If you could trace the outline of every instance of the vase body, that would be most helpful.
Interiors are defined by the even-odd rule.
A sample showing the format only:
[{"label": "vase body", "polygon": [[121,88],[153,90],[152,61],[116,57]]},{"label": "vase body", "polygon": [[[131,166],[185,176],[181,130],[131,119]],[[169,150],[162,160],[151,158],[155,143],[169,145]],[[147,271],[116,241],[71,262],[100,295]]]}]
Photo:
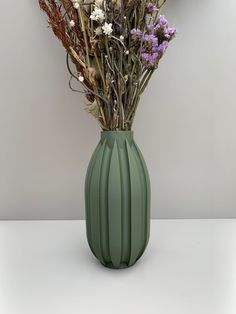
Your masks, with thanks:
[{"label": "vase body", "polygon": [[101,139],[90,161],[87,172],[85,186],[86,220],[87,239],[92,252],[103,265],[112,268],[125,268],[133,265],[142,255],[148,243],[150,228],[150,181],[146,165],[142,155],[134,140],[132,131],[106,131],[101,133]]}]

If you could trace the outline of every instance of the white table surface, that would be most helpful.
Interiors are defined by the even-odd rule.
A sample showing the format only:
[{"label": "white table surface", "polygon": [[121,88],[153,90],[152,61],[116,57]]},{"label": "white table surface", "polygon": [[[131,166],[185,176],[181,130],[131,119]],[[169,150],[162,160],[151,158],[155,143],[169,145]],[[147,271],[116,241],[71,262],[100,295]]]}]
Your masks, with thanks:
[{"label": "white table surface", "polygon": [[134,267],[123,270],[110,270],[100,265],[91,254],[86,242],[84,221],[38,221],[0,222],[0,314],[80,314],[110,313],[175,314],[236,314],[236,220],[153,220],[152,224],[150,241],[146,252],[142,258]]}]

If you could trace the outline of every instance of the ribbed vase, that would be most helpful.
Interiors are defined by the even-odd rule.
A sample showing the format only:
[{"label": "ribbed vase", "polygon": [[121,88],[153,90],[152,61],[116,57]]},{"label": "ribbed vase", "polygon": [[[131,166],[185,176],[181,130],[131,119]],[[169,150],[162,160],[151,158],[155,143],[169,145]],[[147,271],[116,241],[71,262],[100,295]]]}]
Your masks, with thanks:
[{"label": "ribbed vase", "polygon": [[101,133],[101,139],[92,157],[88,167],[85,186],[86,214],[86,225],[88,242],[92,252],[103,265],[112,268],[123,268],[131,266],[141,257],[148,243],[150,227],[150,181],[146,165],[141,153],[133,138],[133,131],[108,131]]}]

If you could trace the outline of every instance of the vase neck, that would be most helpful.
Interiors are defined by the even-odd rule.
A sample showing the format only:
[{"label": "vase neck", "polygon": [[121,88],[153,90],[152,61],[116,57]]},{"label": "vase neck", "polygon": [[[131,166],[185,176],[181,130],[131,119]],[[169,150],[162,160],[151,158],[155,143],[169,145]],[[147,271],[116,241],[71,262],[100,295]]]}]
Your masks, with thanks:
[{"label": "vase neck", "polygon": [[121,144],[124,143],[125,143],[126,139],[128,142],[132,142],[133,140],[133,131],[105,131],[101,132],[101,140],[103,143],[105,139],[111,146],[116,141]]}]

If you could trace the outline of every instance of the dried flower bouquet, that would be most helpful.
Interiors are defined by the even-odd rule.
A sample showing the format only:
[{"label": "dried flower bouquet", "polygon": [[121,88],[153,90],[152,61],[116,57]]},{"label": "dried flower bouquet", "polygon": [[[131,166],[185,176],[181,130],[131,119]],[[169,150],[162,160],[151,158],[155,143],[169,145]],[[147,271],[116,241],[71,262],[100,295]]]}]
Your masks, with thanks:
[{"label": "dried flower bouquet", "polygon": [[[54,33],[61,41],[67,52],[67,66],[71,77],[69,83],[70,88],[74,91],[84,93],[88,102],[87,109],[98,121],[103,130],[130,130],[132,126],[137,107],[142,94],[166,50],[170,41],[174,38],[176,32],[175,28],[170,27],[165,17],[160,14],[160,9],[166,0],[158,1],[140,0],[39,0],[40,8],[47,13],[49,23]],[[81,91],[74,87],[76,81],[82,85]],[[74,65],[72,70],[72,62]]]}]

